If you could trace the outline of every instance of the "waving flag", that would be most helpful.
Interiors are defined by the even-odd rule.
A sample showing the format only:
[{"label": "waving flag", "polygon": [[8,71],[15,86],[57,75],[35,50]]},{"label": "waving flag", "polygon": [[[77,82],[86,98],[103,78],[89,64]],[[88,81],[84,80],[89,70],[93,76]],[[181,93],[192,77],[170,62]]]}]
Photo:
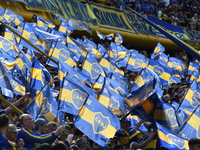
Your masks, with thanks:
[{"label": "waving flag", "polygon": [[164,52],[165,50],[165,48],[159,43],[158,43],[154,50],[154,51],[151,55],[151,59],[153,59],[158,60],[160,56],[160,54]]},{"label": "waving flag", "polygon": [[60,25],[59,30],[59,31],[63,33],[63,35],[66,35],[64,36],[69,35],[75,30],[75,28],[71,19],[67,20],[69,21],[63,20],[62,21]]},{"label": "waving flag", "polygon": [[190,62],[189,65],[188,70],[188,74],[192,75],[193,71],[199,72],[199,67],[197,63]]},{"label": "waving flag", "polygon": [[118,32],[115,37],[115,40],[114,40],[117,45],[121,45],[123,42],[123,38]]},{"label": "waving flag", "polygon": [[175,150],[179,149],[184,150],[189,150],[188,140],[170,131],[166,129],[162,126],[160,124],[156,123],[158,136],[160,141],[160,144],[161,146],[171,150]]},{"label": "waving flag", "polygon": [[[116,115],[112,114],[109,110],[95,99],[95,98],[90,95],[87,99],[85,104],[81,109],[75,122],[75,126],[81,131],[89,137],[90,137],[90,139],[102,146],[106,146],[106,145],[110,138],[113,138],[116,132],[116,131],[120,129],[120,125],[119,120]],[[83,125],[84,123],[84,127]]]},{"label": "waving flag", "polygon": [[171,68],[172,68],[174,74],[178,74],[179,75],[183,70],[183,65],[182,61],[174,57],[170,57],[168,63],[168,64],[170,67]]},{"label": "waving flag", "polygon": [[37,24],[37,28],[44,31],[47,31],[49,24],[46,20],[41,17],[37,15],[33,15],[32,19],[35,20],[36,20]]},{"label": "waving flag", "polygon": [[103,41],[106,37],[108,40],[112,40],[114,38],[114,34],[112,33],[108,35],[104,35],[98,31],[95,30],[99,38],[99,39],[103,39]]}]

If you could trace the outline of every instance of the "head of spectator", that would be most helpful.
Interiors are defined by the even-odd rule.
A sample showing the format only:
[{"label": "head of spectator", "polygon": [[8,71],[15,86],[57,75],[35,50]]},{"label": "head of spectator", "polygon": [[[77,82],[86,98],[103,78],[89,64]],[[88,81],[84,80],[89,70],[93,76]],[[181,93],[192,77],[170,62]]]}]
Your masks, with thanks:
[{"label": "head of spectator", "polygon": [[179,54],[176,52],[175,51],[174,56],[175,58],[179,58]]},{"label": "head of spectator", "polygon": [[29,114],[24,114],[20,116],[20,122],[21,126],[25,127],[26,129],[31,130],[35,127],[34,120]]},{"label": "head of spectator", "polygon": [[35,130],[41,134],[42,136],[42,134],[46,134],[47,126],[47,121],[46,120],[42,118],[39,118],[35,120]]},{"label": "head of spectator", "polygon": [[78,146],[76,145],[72,145],[71,147],[70,145],[70,150],[78,150]]},{"label": "head of spectator", "polygon": [[63,133],[60,134],[59,137],[62,141],[65,141],[70,133],[71,129],[71,127],[70,126],[66,124],[65,126],[64,124],[64,129]]},{"label": "head of spectator", "polygon": [[114,150],[125,150],[127,149],[123,146],[125,145],[119,144],[114,146]]},{"label": "head of spectator", "polygon": [[60,141],[58,141],[52,144],[52,150],[66,150],[67,148],[67,147],[64,142]]},{"label": "head of spectator", "polygon": [[97,147],[99,147],[99,144],[98,144],[92,140],[90,138],[89,143],[92,150]]},{"label": "head of spectator", "polygon": [[17,138],[17,132],[20,132],[22,130],[18,128],[13,124],[9,124],[7,131],[6,136],[9,141],[15,142]]},{"label": "head of spectator", "polygon": [[180,94],[181,92],[181,88],[180,87],[176,87],[175,90],[176,94]]},{"label": "head of spectator", "polygon": [[80,150],[82,150],[88,147],[88,145],[87,138],[83,137],[81,137],[77,139],[76,142],[79,149]]},{"label": "head of spectator", "polygon": [[8,126],[9,120],[9,119],[7,115],[6,114],[2,114],[1,116],[0,114],[0,130],[5,136],[7,131],[9,124]]},{"label": "head of spectator", "polygon": [[54,82],[53,82],[55,86],[54,89],[55,90],[59,91],[60,90],[59,81],[58,80],[54,80]]},{"label": "head of spectator", "polygon": [[47,126],[46,134],[50,133],[56,130],[58,126],[56,122],[49,122],[48,121]]},{"label": "head of spectator", "polygon": [[123,123],[123,124],[122,128],[126,131],[128,131],[129,128],[131,124],[131,122],[126,119],[125,119]]},{"label": "head of spectator", "polygon": [[[6,109],[8,106],[5,102],[1,101],[0,102],[0,109],[3,110],[1,109]],[[8,98],[4,95],[1,95],[6,99]]]},{"label": "head of spectator", "polygon": [[189,145],[189,150],[200,150],[200,139],[196,138],[191,138],[188,143]]},{"label": "head of spectator", "polygon": [[176,86],[176,83],[172,83],[171,86],[173,88],[177,87]]},{"label": "head of spectator", "polygon": [[74,133],[73,139],[76,141],[76,140],[84,135],[79,129],[76,129]]},{"label": "head of spectator", "polygon": [[109,50],[109,45],[111,45],[107,42],[105,42],[105,49]]}]

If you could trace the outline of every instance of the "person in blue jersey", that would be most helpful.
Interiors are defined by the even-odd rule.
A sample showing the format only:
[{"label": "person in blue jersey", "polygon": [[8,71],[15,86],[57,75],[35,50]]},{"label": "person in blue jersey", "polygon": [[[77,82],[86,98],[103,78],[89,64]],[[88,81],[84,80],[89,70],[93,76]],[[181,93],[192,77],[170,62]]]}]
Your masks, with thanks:
[{"label": "person in blue jersey", "polygon": [[5,135],[6,135],[6,131],[7,133],[9,119],[7,115],[6,114],[2,114],[1,116],[0,114],[0,149],[3,150],[10,150],[10,146],[8,140]]},{"label": "person in blue jersey", "polygon": [[126,116],[122,116],[121,120],[120,121],[121,125],[121,129],[117,131],[115,137],[117,137],[117,140],[118,138],[120,144],[122,144],[127,148],[129,148],[130,139],[131,139],[139,133],[138,128],[139,130],[139,128],[142,124],[144,121],[142,118],[134,127],[130,128],[131,123],[124,117]]},{"label": "person in blue jersey", "polygon": [[59,135],[64,131],[64,126],[62,126],[58,127],[56,131],[51,133],[42,135],[35,130],[34,127],[35,127],[34,120],[29,114],[23,114],[22,116],[21,114],[20,120],[21,128],[21,132],[18,132],[17,141],[21,138],[22,140],[23,138],[25,145],[23,146],[29,150],[36,147],[36,148],[40,146],[41,143],[50,143],[54,141],[57,137]]},{"label": "person in blue jersey", "polygon": [[64,130],[63,133],[61,133],[58,137],[56,141],[60,141],[64,142],[65,146],[66,144],[67,149],[69,149],[70,145],[68,141],[67,142],[67,138],[71,130],[71,127],[69,125],[65,124],[64,126]]},{"label": "person in blue jersey", "polygon": [[147,4],[145,6],[145,14],[148,15],[153,15],[153,5],[151,4],[151,0],[149,0]]},{"label": "person in blue jersey", "polygon": [[189,150],[200,150],[200,139],[196,138],[191,138],[188,143],[189,147]]}]

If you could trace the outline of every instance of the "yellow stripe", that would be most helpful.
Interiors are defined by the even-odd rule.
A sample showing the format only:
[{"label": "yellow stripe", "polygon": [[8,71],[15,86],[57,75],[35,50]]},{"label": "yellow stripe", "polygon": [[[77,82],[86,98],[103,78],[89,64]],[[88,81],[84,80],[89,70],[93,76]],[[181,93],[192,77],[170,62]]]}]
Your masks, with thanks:
[{"label": "yellow stripe", "polygon": [[136,79],[135,83],[140,87],[145,84],[143,79],[139,74],[138,77]]},{"label": "yellow stripe", "polygon": [[25,87],[24,87],[19,84],[18,84],[16,88],[14,90],[19,92],[23,94],[24,96],[25,94]]},{"label": "yellow stripe", "polygon": [[97,82],[96,81],[92,87],[92,91],[93,90],[96,92],[100,92],[102,90],[103,84],[101,84]]},{"label": "yellow stripe", "polygon": [[6,21],[10,21],[9,20],[10,15],[7,15],[5,12],[4,14],[4,18]]},{"label": "yellow stripe", "polygon": [[[170,74],[164,71],[164,70],[163,68],[163,72],[159,77],[164,80],[168,81],[171,76]],[[147,67],[153,71],[154,66],[147,65],[149,66]],[[157,73],[157,75],[158,75],[158,74]]]},{"label": "yellow stripe", "polygon": [[25,30],[22,31],[22,36],[27,39],[30,40],[30,32],[29,32]]},{"label": "yellow stripe", "polygon": [[[129,64],[133,66],[134,66],[137,61],[136,59],[130,58],[129,57],[128,64]],[[136,69],[140,68],[144,68],[148,65],[147,64],[143,62],[143,64],[137,68]]]},{"label": "yellow stripe", "polygon": [[191,89],[188,89],[188,91],[185,97],[188,101],[192,102],[192,97],[194,93]]},{"label": "yellow stripe", "polygon": [[151,140],[148,144],[145,149],[155,149],[156,147],[157,140],[155,139],[156,140]]},{"label": "yellow stripe", "polygon": [[[193,113],[189,120],[186,122],[195,129],[196,129],[197,133],[198,131],[200,119],[198,116]],[[198,138],[198,135],[197,136]]]},{"label": "yellow stripe", "polygon": [[100,95],[98,101],[102,104],[103,104],[107,109],[110,103],[110,98],[107,97],[103,95]]},{"label": "yellow stripe", "polygon": [[59,28],[59,32],[60,31],[64,33],[66,33],[66,27],[60,26]]},{"label": "yellow stripe", "polygon": [[[60,69],[58,72],[58,79],[62,81],[63,81],[64,76],[65,78],[66,73],[63,73]],[[61,85],[60,84],[60,86],[61,86]]]},{"label": "yellow stripe", "polygon": [[109,71],[109,68],[110,62],[107,60],[103,58],[102,58],[99,63],[101,66],[107,68]]},{"label": "yellow stripe", "polygon": [[190,66],[189,66],[188,70],[194,71],[196,69],[194,67]]},{"label": "yellow stripe", "polygon": [[17,61],[15,61],[11,63],[7,63],[7,62],[4,64],[7,70],[9,70],[13,69],[13,66],[14,68],[17,63]]},{"label": "yellow stripe", "polygon": [[50,134],[46,136],[41,137],[37,136],[36,136],[32,134],[22,127],[22,130],[28,134],[30,136],[36,139],[45,139],[51,137],[53,135]]},{"label": "yellow stripe", "polygon": [[118,58],[122,58],[126,57],[126,51],[122,51],[124,52],[119,52],[118,54]]},{"label": "yellow stripe", "polygon": [[65,101],[73,104],[72,93],[72,91],[64,88],[61,88],[60,91],[60,93],[63,93],[61,94],[60,95],[59,99],[63,101]]},{"label": "yellow stripe", "polygon": [[[94,125],[94,122],[93,122],[95,114],[93,114],[95,113],[89,110],[89,109],[84,106],[83,106],[79,113],[79,116],[84,120],[92,125]],[[110,124],[105,128],[107,129],[105,129],[101,132],[99,133],[106,137],[109,138],[113,138],[117,130],[112,126]]]},{"label": "yellow stripe", "polygon": [[40,69],[32,68],[31,71],[31,78],[37,79],[37,80],[41,81],[42,85],[43,84],[42,75],[42,69]]},{"label": "yellow stripe", "polygon": [[136,136],[136,135],[140,133],[139,131],[136,131],[133,135],[129,136],[129,139],[131,139]]},{"label": "yellow stripe", "polygon": [[15,23],[17,26],[21,23],[19,19],[17,18],[15,18]]},{"label": "yellow stripe", "polygon": [[42,21],[37,21],[38,28],[39,27],[44,27],[45,29],[44,24],[46,24]]}]

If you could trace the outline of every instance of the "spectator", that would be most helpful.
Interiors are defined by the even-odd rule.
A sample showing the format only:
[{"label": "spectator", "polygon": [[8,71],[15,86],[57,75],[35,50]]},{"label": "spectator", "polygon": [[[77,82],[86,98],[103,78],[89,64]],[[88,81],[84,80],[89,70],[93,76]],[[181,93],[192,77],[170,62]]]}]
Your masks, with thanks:
[{"label": "spectator", "polygon": [[188,143],[189,147],[189,150],[199,150],[200,148],[200,139],[196,138],[191,138]]},{"label": "spectator", "polygon": [[195,13],[193,17],[192,17],[190,21],[192,21],[190,22],[194,24],[190,25],[194,27],[192,29],[196,30],[197,28],[198,23],[197,14]]},{"label": "spectator", "polygon": [[16,150],[19,148],[17,147],[22,148],[24,146],[24,142],[23,139],[19,139],[17,142],[19,143],[17,145],[15,142],[17,138],[17,132],[19,132],[22,130],[18,128],[13,124],[9,124],[6,135],[7,138],[12,145],[11,149],[15,150],[16,148]]},{"label": "spectator", "polygon": [[191,12],[193,16],[195,13],[198,13],[198,9],[197,11],[198,6],[196,0],[192,0],[194,1],[191,3]]},{"label": "spectator", "polygon": [[82,150],[88,147],[88,145],[87,138],[83,137],[81,137],[77,139],[76,142],[79,149],[80,150]]},{"label": "spectator", "polygon": [[52,146],[48,143],[45,143],[41,144],[41,145],[38,150],[52,150]]},{"label": "spectator", "polygon": [[64,129],[63,133],[62,133],[58,136],[57,141],[62,141],[67,147],[68,150],[70,146],[70,145],[68,141],[67,142],[67,138],[71,130],[70,126],[68,125],[64,125]]},{"label": "spectator", "polygon": [[52,144],[52,150],[66,150],[67,148],[67,147],[62,141],[58,141]]},{"label": "spectator", "polygon": [[177,13],[175,13],[172,17],[172,21],[173,19],[172,24],[172,25],[177,26],[178,21],[179,21]]},{"label": "spectator", "polygon": [[49,143],[54,141],[55,140],[57,136],[63,132],[64,128],[63,126],[58,127],[56,131],[48,134],[42,135],[37,132],[34,128],[35,127],[34,120],[29,114],[23,114],[20,118],[21,129],[22,131],[18,133],[17,140],[21,138],[24,140],[25,145],[24,147],[30,150],[35,147],[37,147],[36,148],[40,146],[40,143],[44,143],[47,142]]},{"label": "spectator", "polygon": [[50,133],[54,131],[56,131],[57,127],[58,126],[56,122],[49,122],[48,121],[47,126],[46,134]]},{"label": "spectator", "polygon": [[145,14],[148,15],[153,15],[153,5],[151,4],[151,0],[148,0],[148,2],[145,6]]},{"label": "spectator", "polygon": [[188,25],[188,21],[186,15],[185,17],[185,13],[184,15],[182,11],[180,11],[179,14],[179,20],[181,21],[185,21],[182,23],[180,23],[180,27],[181,26],[187,27]]},{"label": "spectator", "polygon": [[76,129],[73,136],[73,140],[70,146],[70,149],[72,145],[77,145],[76,142],[77,139],[83,136],[83,133],[78,129]]},{"label": "spectator", "polygon": [[35,130],[42,135],[46,133],[47,129],[47,121],[46,120],[42,118],[37,118],[39,119],[35,120]]},{"label": "spectator", "polygon": [[158,5],[158,11],[157,15],[158,19],[162,20],[162,13],[160,5]]},{"label": "spectator", "polygon": [[10,146],[8,140],[5,135],[6,135],[6,131],[7,133],[9,119],[7,115],[6,114],[2,114],[1,116],[0,114],[0,147],[2,150],[6,149],[4,150],[9,150],[10,148]]},{"label": "spectator", "polygon": [[119,144],[114,146],[114,150],[125,150],[127,149],[123,146],[125,145]]},{"label": "spectator", "polygon": [[185,12],[190,12],[190,7],[189,0],[186,0],[183,4],[182,11]]}]

